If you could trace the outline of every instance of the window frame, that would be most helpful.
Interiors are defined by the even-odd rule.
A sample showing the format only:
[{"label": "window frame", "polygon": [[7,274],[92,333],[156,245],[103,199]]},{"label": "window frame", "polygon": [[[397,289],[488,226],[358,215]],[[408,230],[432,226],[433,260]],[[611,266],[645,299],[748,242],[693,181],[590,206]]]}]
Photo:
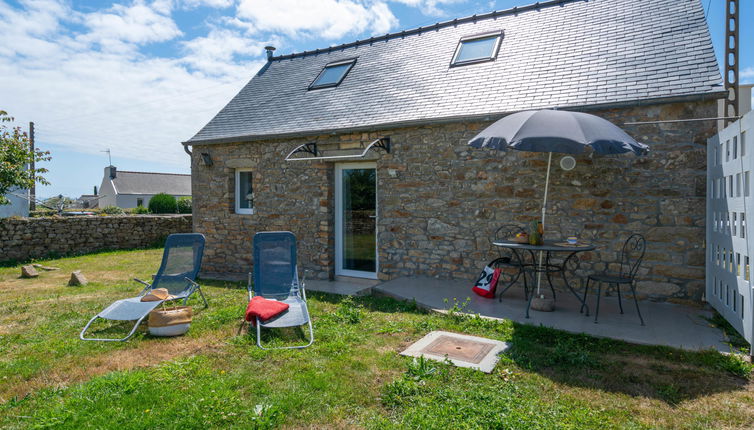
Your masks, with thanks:
[{"label": "window frame", "polygon": [[235,213],[243,215],[251,215],[255,213],[255,209],[253,205],[251,208],[240,208],[241,197],[240,190],[241,180],[240,182],[241,173],[246,172],[251,173],[251,180],[252,184],[251,189],[253,195],[254,190],[253,183],[253,169],[249,168],[236,168],[234,174],[235,182],[234,187],[234,191]]},{"label": "window frame", "polygon": [[[308,87],[308,90],[313,90],[325,88],[330,88],[339,86],[342,83],[353,68],[357,60],[355,57],[346,59],[335,61],[325,64],[320,72],[310,84]],[[348,64],[349,66],[338,81],[333,83],[321,84],[317,85],[316,83],[328,68],[338,66],[345,65]]]},{"label": "window frame", "polygon": [[[455,67],[492,61],[496,60],[502,41],[504,34],[503,30],[498,30],[496,31],[488,32],[461,37],[457,45],[452,58],[451,61],[450,67]],[[493,37],[497,38],[495,44],[489,56],[463,61],[458,61],[458,56],[460,55],[462,46],[466,42],[483,39],[493,38]]]}]

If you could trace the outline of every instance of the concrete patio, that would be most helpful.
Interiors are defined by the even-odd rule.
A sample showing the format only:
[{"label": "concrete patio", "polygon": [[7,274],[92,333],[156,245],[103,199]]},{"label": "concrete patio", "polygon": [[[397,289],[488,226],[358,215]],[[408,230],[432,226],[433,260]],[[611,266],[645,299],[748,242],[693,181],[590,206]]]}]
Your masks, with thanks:
[{"label": "concrete patio", "polygon": [[[661,345],[690,350],[714,349],[726,353],[731,351],[724,333],[719,329],[710,325],[705,318],[713,315],[712,311],[704,308],[677,304],[640,301],[639,305],[646,325],[641,327],[632,299],[623,299],[624,315],[619,314],[617,297],[603,297],[600,306],[599,322],[595,325],[593,316],[596,300],[595,295],[588,298],[591,313],[589,317],[579,313],[580,304],[569,291],[558,291],[555,312],[539,312],[531,309],[529,320],[525,316],[526,303],[522,288],[514,286],[505,293],[503,300],[483,298],[471,292],[471,281],[439,279],[424,277],[403,277],[384,282],[373,280],[338,276],[334,281],[306,280],[306,290],[343,295],[359,296],[374,294],[386,295],[401,300],[415,300],[420,307],[433,311],[446,312],[453,304],[455,299],[461,304],[470,299],[463,311],[487,318],[512,320],[520,323],[539,325],[575,333],[584,333],[592,336],[616,339],[638,344]],[[217,279],[222,277],[208,274],[207,278]],[[227,280],[243,280],[239,277]]]},{"label": "concrete patio", "polygon": [[[507,291],[502,300],[484,298],[471,293],[471,281],[445,280],[422,277],[412,278],[403,277],[382,283],[371,288],[373,294],[382,294],[402,300],[415,300],[419,306],[436,311],[447,311],[453,304],[453,298],[462,304],[468,297],[470,300],[464,311],[495,319],[509,319],[520,323],[540,325],[575,333],[583,333],[594,336],[616,339],[638,344],[662,345],[691,350],[713,349],[723,352],[730,352],[723,331],[711,326],[704,318],[712,315],[711,311],[683,305],[645,301],[638,302],[646,325],[641,327],[633,301],[624,299],[623,304],[625,314],[620,314],[616,297],[602,297],[598,324],[594,323],[593,313],[588,318],[579,312],[580,304],[570,292],[558,292],[555,312],[539,312],[531,309],[529,319],[525,318],[526,303],[522,288],[513,287]],[[596,297],[588,298],[588,303],[593,311]]]},{"label": "concrete patio", "polygon": [[381,283],[377,280],[337,276],[335,280],[331,281],[319,280],[306,280],[306,290],[343,295],[357,296],[370,295],[374,286]]}]

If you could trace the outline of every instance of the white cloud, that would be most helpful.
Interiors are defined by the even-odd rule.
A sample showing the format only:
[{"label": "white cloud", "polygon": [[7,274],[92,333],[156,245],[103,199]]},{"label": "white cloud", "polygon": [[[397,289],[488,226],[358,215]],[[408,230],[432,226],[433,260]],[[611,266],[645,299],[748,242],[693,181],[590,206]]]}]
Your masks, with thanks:
[{"label": "white cloud", "polygon": [[253,57],[263,55],[266,42],[251,40],[228,29],[215,28],[205,37],[199,37],[182,43],[187,53],[181,60],[204,73],[215,75],[228,75],[235,76],[248,73],[250,65],[236,59],[240,57]]},{"label": "white cloud", "polygon": [[176,9],[191,10],[200,7],[206,7],[220,9],[224,9],[233,6],[236,2],[236,0],[152,0],[151,7],[161,13],[168,14]]},{"label": "white cloud", "polygon": [[181,2],[189,8],[203,6],[215,8],[226,8],[232,6],[235,2],[235,0],[182,0]]},{"label": "white cloud", "polygon": [[12,57],[16,55],[35,57],[46,57],[58,55],[62,40],[58,39],[54,41],[61,28],[60,21],[70,15],[70,11],[63,5],[54,0],[38,0],[25,2],[26,10],[15,9],[6,3],[0,0],[0,33],[2,37],[0,45],[0,56]]},{"label": "white cloud", "polygon": [[151,42],[161,42],[170,40],[183,34],[169,15],[164,14],[165,4],[158,4],[156,9],[142,1],[138,0],[129,6],[117,4],[107,11],[84,14],[82,19],[85,25],[90,29],[89,33],[81,36],[80,40],[87,42],[93,42],[107,48],[122,49],[124,44],[143,44]]},{"label": "white cloud", "polygon": [[110,147],[121,156],[134,159],[157,160],[175,164],[185,164],[186,159],[179,144],[201,128],[240,88],[260,64],[250,64],[248,70],[240,66],[224,70],[230,74],[220,76],[189,72],[180,61],[164,59],[125,59],[120,56],[102,53],[78,53],[59,65],[35,70],[24,69],[23,64],[12,65],[0,60],[0,75],[5,77],[0,85],[3,101],[13,107],[12,112],[16,117],[36,121],[40,137],[52,143],[62,144],[70,149],[85,152],[96,152],[105,147]]},{"label": "white cloud", "polygon": [[[191,137],[225,105],[265,62],[263,46],[268,43],[283,47],[296,37],[316,37],[333,40],[347,35],[380,34],[393,30],[399,24],[389,7],[389,1],[399,1],[412,6],[432,9],[455,0],[122,0],[107,9],[92,8],[87,3],[74,10],[70,0],[19,0],[18,5],[0,1],[0,104],[21,122],[35,120],[40,143],[53,143],[73,151],[96,153],[109,146],[118,156],[139,160],[155,160],[183,167],[188,161],[179,142]],[[180,28],[172,14],[177,10],[189,11],[198,7],[217,7],[218,13],[191,22],[192,27]],[[151,45],[162,43],[153,52]]]},{"label": "white cloud", "polygon": [[235,28],[243,30],[246,34],[251,35],[257,33],[258,31],[254,24],[248,21],[243,20],[236,17],[225,16],[220,19],[222,24]]},{"label": "white cloud", "polygon": [[328,39],[336,39],[349,34],[355,34],[368,31],[374,34],[386,33],[399,23],[385,2],[361,2],[349,0],[241,0],[238,6],[238,18],[250,20],[256,29],[264,31],[278,31],[293,37],[320,37]]},{"label": "white cloud", "polygon": [[[427,15],[438,16],[443,15],[446,13],[438,6],[456,3],[460,3],[467,0],[391,0],[391,1],[404,4],[412,7],[416,7],[420,8],[423,13]],[[491,3],[494,5],[494,2]]]},{"label": "white cloud", "polygon": [[745,80],[754,79],[754,67],[747,67],[740,71],[740,75],[742,80]]},{"label": "white cloud", "polygon": [[[39,143],[53,143],[73,151],[95,153],[109,146],[120,157],[162,162],[185,167],[187,158],[179,142],[188,139],[228,102],[264,62],[262,42],[246,38],[228,29],[211,29],[207,35],[184,41],[174,52],[180,55],[166,58],[141,52],[140,45],[151,42],[171,40],[180,36],[180,31],[170,17],[154,9],[152,4],[136,1],[127,6],[117,5],[110,10],[87,13],[75,12],[65,7],[66,0],[26,1],[22,10],[0,1],[0,74],[0,108],[7,110],[21,122],[36,121]],[[66,26],[70,22],[83,25],[83,30],[75,31]]]}]

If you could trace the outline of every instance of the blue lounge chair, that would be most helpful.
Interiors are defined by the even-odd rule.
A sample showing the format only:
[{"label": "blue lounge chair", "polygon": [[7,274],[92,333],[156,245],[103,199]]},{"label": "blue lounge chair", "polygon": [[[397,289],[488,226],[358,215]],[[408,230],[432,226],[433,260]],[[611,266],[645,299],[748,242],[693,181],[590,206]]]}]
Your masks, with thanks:
[{"label": "blue lounge chair", "polygon": [[[254,235],[253,242],[253,276],[249,273],[248,291],[250,300],[256,295],[269,299],[281,301],[289,305],[288,310],[273,318],[263,322],[256,318],[257,345],[263,349],[292,349],[305,348],[311,345],[314,340],[313,327],[307,307],[304,282],[299,282],[297,270],[297,261],[296,238],[291,232],[261,232]],[[309,336],[308,344],[274,348],[265,348],[261,342],[261,328],[272,328],[297,327],[308,324]]]},{"label": "blue lounge chair", "polygon": [[[208,304],[200,287],[195,281],[201,265],[205,240],[203,234],[189,233],[187,234],[171,234],[166,241],[162,261],[160,267],[151,284],[138,279],[133,279],[146,286],[137,297],[130,298],[116,301],[90,320],[79,335],[82,340],[105,341],[125,341],[133,335],[141,322],[148,316],[149,312],[164,302],[165,300],[142,302],[141,298],[155,288],[166,288],[171,296],[168,300],[183,300],[184,306],[194,291],[198,291],[206,308]],[[126,337],[118,339],[104,338],[86,338],[85,334],[93,322],[99,318],[117,321],[136,321],[133,327]]]}]

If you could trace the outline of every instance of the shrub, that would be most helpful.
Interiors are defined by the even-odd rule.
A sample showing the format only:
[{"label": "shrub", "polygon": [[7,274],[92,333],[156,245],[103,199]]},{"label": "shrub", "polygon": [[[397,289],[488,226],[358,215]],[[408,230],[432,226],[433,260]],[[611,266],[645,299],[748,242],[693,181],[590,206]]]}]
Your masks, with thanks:
[{"label": "shrub", "polygon": [[120,207],[114,206],[110,205],[112,206],[107,206],[101,209],[100,212],[101,214],[114,215],[120,215],[124,214],[124,210]]},{"label": "shrub", "polygon": [[182,197],[177,200],[177,205],[178,213],[184,214],[188,214],[192,213],[192,198],[190,197]]},{"label": "shrub", "polygon": [[132,214],[149,214],[150,212],[150,210],[146,207],[142,206],[138,206],[128,211]]},{"label": "shrub", "polygon": [[177,213],[177,202],[174,196],[164,193],[159,193],[152,197],[149,202],[148,207],[151,212],[156,214],[160,214]]}]

